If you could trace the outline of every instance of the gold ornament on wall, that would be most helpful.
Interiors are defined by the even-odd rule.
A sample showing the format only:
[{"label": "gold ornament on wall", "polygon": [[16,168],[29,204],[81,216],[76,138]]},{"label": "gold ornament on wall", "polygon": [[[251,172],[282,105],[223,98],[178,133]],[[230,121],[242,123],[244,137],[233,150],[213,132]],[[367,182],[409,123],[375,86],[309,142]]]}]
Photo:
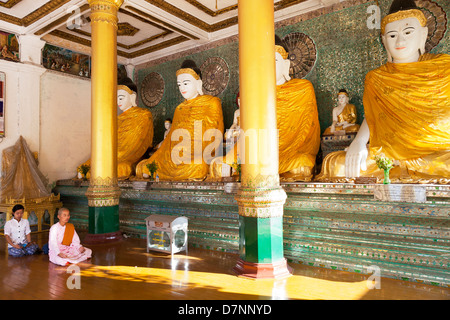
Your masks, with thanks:
[{"label": "gold ornament on wall", "polygon": [[228,66],[225,60],[219,57],[210,57],[201,65],[200,69],[202,74],[203,88],[205,94],[208,94],[213,96],[217,96],[224,91],[228,84],[230,74]]},{"label": "gold ornament on wall", "polygon": [[299,32],[294,32],[287,35],[282,39],[289,49],[289,58],[291,61],[290,73],[291,77],[299,79],[305,78],[313,68],[315,64],[317,57],[317,53],[315,45],[313,40],[307,35],[303,33]]},{"label": "gold ornament on wall", "polygon": [[427,41],[425,47],[426,52],[430,52],[433,48],[437,46],[444,36],[447,28],[447,19],[445,11],[443,8],[433,1],[429,0],[416,0],[416,4],[419,9],[423,12],[427,20],[426,26],[428,27],[428,34]]},{"label": "gold ornament on wall", "polygon": [[148,107],[155,107],[161,100],[164,94],[165,83],[162,77],[158,72],[152,72],[146,76],[142,82],[140,89],[140,95],[143,103]]}]

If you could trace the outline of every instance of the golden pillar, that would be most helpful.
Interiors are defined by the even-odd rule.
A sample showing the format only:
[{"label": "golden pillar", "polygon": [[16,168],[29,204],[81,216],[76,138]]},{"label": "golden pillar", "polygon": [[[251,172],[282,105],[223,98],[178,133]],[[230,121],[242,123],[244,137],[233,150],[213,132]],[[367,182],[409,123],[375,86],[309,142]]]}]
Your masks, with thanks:
[{"label": "golden pillar", "polygon": [[241,186],[236,196],[239,208],[240,230],[240,257],[234,269],[238,275],[251,278],[276,278],[290,276],[290,270],[283,255],[283,205],[286,199],[286,194],[279,184],[278,163],[278,140],[276,118],[275,44],[274,23],[274,5],[273,0],[238,0],[240,97],[241,101],[241,125],[244,135],[240,153],[242,173]]},{"label": "golden pillar", "polygon": [[91,11],[91,90],[91,171],[90,185],[87,191],[89,210],[89,232],[86,242],[102,242],[108,240],[116,240],[121,237],[119,229],[119,204],[120,190],[118,186],[117,171],[117,36],[118,22],[117,13],[124,0],[88,0]]}]

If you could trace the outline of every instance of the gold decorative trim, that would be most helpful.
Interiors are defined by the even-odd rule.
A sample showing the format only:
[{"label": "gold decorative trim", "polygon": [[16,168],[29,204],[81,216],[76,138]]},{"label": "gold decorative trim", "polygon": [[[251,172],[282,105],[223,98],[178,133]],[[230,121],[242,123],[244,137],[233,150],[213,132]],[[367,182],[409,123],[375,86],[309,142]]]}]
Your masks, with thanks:
[{"label": "gold decorative trim", "polygon": [[275,52],[277,52],[281,55],[283,59],[287,59],[288,58],[288,54],[285,49],[281,46],[275,45]]},{"label": "gold decorative trim", "polygon": [[100,177],[92,178],[91,176],[90,182],[90,186],[95,187],[117,187],[118,185],[118,180],[117,178],[107,177]]},{"label": "gold decorative trim", "polygon": [[[116,50],[118,55],[126,58],[134,58],[145,54],[164,49],[171,46],[181,43],[190,39],[183,36],[180,36],[152,46],[133,52],[129,53],[120,50]],[[49,34],[60,38],[80,44],[86,46],[91,47],[91,41],[59,30],[55,30],[49,33]]]},{"label": "gold decorative trim", "polygon": [[126,6],[126,9],[135,12],[133,13],[120,8],[120,12],[123,12],[132,16],[136,18],[144,19],[148,19],[146,20],[141,20],[149,23],[154,24],[152,25],[159,27],[163,26],[166,28],[174,31],[191,39],[197,40],[199,39],[198,37],[184,31],[165,22],[159,19],[149,15],[146,13],[140,10],[130,6]]},{"label": "gold decorative trim", "polygon": [[179,36],[179,37],[174,38],[146,48],[130,53],[124,53],[124,56],[128,58],[133,58],[149,53],[164,49],[171,46],[190,40],[189,38],[183,36]]},{"label": "gold decorative trim", "polygon": [[236,10],[238,6],[237,5],[232,5],[222,9],[215,11],[212,10],[202,4],[196,0],[184,0],[198,9],[211,16],[211,17],[215,17],[217,16],[233,10]]},{"label": "gold decorative trim", "polygon": [[91,17],[91,25],[95,24],[96,23],[106,23],[111,24],[116,30],[118,27],[118,21],[117,17],[110,13],[102,12],[98,11],[96,12],[91,12],[90,19]]},{"label": "gold decorative trim", "polygon": [[425,16],[421,10],[417,9],[411,9],[409,10],[399,11],[388,15],[383,18],[381,22],[381,34],[384,34],[386,25],[389,23],[400,20],[412,17],[417,19],[420,23],[423,28],[427,25],[427,20]]},{"label": "gold decorative trim", "polygon": [[49,33],[49,34],[63,39],[77,43],[83,45],[91,47],[91,41],[74,35],[64,32],[60,30],[55,30]]},{"label": "gold decorative trim", "polygon": [[87,190],[85,194],[88,199],[88,205],[97,207],[110,206],[114,206],[119,204],[119,200],[121,191],[118,185],[118,180],[115,178],[104,178],[98,177],[95,179],[91,180],[90,185]]},{"label": "gold decorative trim", "polygon": [[308,0],[282,0],[275,4],[275,11],[281,10],[297,4],[307,1]]},{"label": "gold decorative trim", "polygon": [[42,197],[38,198],[26,199],[25,197],[21,199],[14,198],[10,197],[6,197],[5,202],[5,204],[33,204],[37,204],[53,202],[59,202],[60,200],[60,194],[54,195],[56,194],[51,193],[50,196]]},{"label": "gold decorative trim", "polygon": [[122,23],[118,23],[118,28],[117,35],[120,36],[133,36],[138,32],[141,30],[133,26],[129,23],[128,22],[124,22]]},{"label": "gold decorative trim", "polygon": [[[159,8],[207,32],[214,32],[234,25],[238,23],[238,16],[230,18],[214,24],[210,25],[198,18],[194,16],[163,0],[145,0],[146,2]],[[281,0],[276,4],[275,11],[281,10],[303,2],[307,0]]]},{"label": "gold decorative trim", "polygon": [[17,25],[22,26],[24,25],[23,20],[24,19],[17,18],[13,16],[0,12],[0,20],[6,21],[6,22]]},{"label": "gold decorative trim", "polygon": [[105,207],[118,206],[120,201],[119,199],[88,199],[88,206],[91,207]]},{"label": "gold decorative trim", "polygon": [[286,192],[280,186],[272,188],[240,188],[236,194],[235,199],[238,203],[238,212],[240,216],[259,218],[266,218],[283,217],[283,206],[287,198]]},{"label": "gold decorative trim", "polygon": [[130,45],[126,45],[118,43],[117,45],[123,48],[128,49],[133,49],[141,46],[147,43],[151,42],[160,38],[164,38],[164,37],[173,33],[172,31],[168,30],[153,36],[149,38],[142,40]]},{"label": "gold decorative trim", "polygon": [[[233,25],[237,23],[237,17],[225,20],[217,24],[210,25],[198,18],[190,14],[189,14],[175,6],[163,0],[145,0],[150,4],[155,6],[193,25],[205,31],[210,32],[216,31],[226,27]],[[217,28],[216,25],[220,25]]]},{"label": "gold decorative trim", "polygon": [[90,4],[91,13],[90,17],[91,21],[91,25],[101,22],[104,23],[110,23],[113,27],[118,29],[118,19],[117,15],[119,8],[122,4],[124,0],[88,0],[89,6]]},{"label": "gold decorative trim", "polygon": [[[122,8],[120,8],[119,11],[119,13],[121,13],[131,17],[145,23],[149,24],[154,27],[164,30],[169,30],[165,27],[161,26],[161,25],[142,17],[138,15],[128,11]],[[131,7],[127,9],[131,9],[133,7]],[[135,10],[139,11],[138,9]]]},{"label": "gold decorative trim", "polygon": [[193,69],[189,68],[183,68],[178,70],[177,70],[176,74],[177,78],[180,74],[189,74],[194,77],[195,80],[199,80],[200,78],[199,76]]},{"label": "gold decorative trim", "polygon": [[117,88],[117,90],[123,90],[130,94],[130,95],[135,94],[135,92],[131,90],[128,86],[122,85],[118,85]]},{"label": "gold decorative trim", "polygon": [[0,13],[0,19],[13,24],[26,27],[39,20],[48,14],[52,12],[71,0],[54,0],[48,2],[21,19],[8,14]]},{"label": "gold decorative trim", "polygon": [[[118,42],[116,46],[126,49],[132,49],[138,47],[139,47],[145,44],[166,36],[173,33],[172,31],[168,30],[167,30],[163,32],[146,39],[142,40],[130,45],[126,45]],[[87,37],[91,37],[90,33],[79,29],[75,29],[73,30],[69,30],[71,31]]]},{"label": "gold decorative trim", "polygon": [[95,7],[102,11],[105,10],[109,10],[114,9],[118,10],[122,4],[123,4],[124,0],[87,0],[87,1],[91,7]]},{"label": "gold decorative trim", "polygon": [[23,0],[9,0],[6,2],[0,2],[0,6],[4,7],[9,9],[13,7],[17,4]]},{"label": "gold decorative trim", "polygon": [[[61,25],[61,23],[68,20],[69,18],[73,13],[72,12],[68,14],[67,14],[51,23],[39,30],[35,32],[35,35],[41,35],[52,29],[56,26]],[[80,14],[82,14],[89,10],[90,10],[89,6],[88,4],[84,4],[84,5],[80,7]]]}]

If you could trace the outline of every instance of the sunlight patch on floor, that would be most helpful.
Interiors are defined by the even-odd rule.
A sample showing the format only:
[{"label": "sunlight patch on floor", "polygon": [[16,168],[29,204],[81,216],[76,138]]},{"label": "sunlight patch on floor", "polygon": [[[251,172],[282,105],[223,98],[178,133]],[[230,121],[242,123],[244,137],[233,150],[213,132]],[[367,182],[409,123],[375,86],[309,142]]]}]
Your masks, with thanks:
[{"label": "sunlight patch on floor", "polygon": [[81,271],[81,277],[95,277],[107,279],[148,283],[146,284],[166,285],[178,290],[194,288],[198,289],[202,288],[215,290],[228,293],[253,295],[275,299],[312,299],[316,300],[321,299],[331,300],[335,299],[350,300],[356,300],[362,298],[369,290],[366,281],[348,282],[333,281],[294,275],[286,279],[280,280],[253,280],[241,278],[232,274],[214,273],[196,271],[164,269],[160,268],[150,268],[127,266],[93,266]]}]

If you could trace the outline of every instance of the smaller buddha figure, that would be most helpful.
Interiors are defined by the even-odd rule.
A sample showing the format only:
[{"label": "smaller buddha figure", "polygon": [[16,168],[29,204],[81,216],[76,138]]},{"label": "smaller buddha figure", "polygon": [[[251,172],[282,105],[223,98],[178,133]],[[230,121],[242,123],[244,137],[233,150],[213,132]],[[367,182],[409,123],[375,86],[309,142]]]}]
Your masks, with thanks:
[{"label": "smaller buddha figure", "polygon": [[349,95],[345,89],[341,89],[338,94],[338,104],[333,110],[333,121],[331,126],[327,128],[323,134],[324,136],[335,135],[341,133],[345,134],[350,133],[356,133],[359,129],[360,125],[356,124],[357,113],[356,115],[356,107],[352,104],[349,103]]},{"label": "smaller buddha figure", "polygon": [[[182,63],[181,68],[176,72],[178,89],[185,100],[176,107],[171,128],[166,137],[162,142],[158,150],[148,159],[143,160],[136,166],[136,177],[141,178],[150,173],[147,164],[157,163],[157,174],[160,180],[173,181],[187,180],[196,181],[204,180],[208,173],[209,165],[204,155],[205,149],[215,142],[222,142],[224,129],[222,108],[220,98],[203,94],[201,72],[193,60],[187,60]],[[203,137],[208,132],[218,133],[210,140]]]},{"label": "smaller buddha figure", "polygon": [[[124,180],[135,174],[135,167],[138,162],[152,144],[153,140],[153,118],[151,112],[146,109],[138,107],[136,103],[136,98],[137,86],[128,78],[119,79],[117,89],[117,103],[119,108],[122,112],[118,117],[118,143],[117,147],[118,153],[117,160],[118,164],[117,175],[119,180]],[[90,166],[90,160],[83,164]]]},{"label": "smaller buddha figure", "polygon": [[231,126],[225,133],[225,139],[228,140],[239,137],[240,127],[240,97],[238,92],[236,99],[236,104],[238,108],[234,113],[234,117],[233,122]]},{"label": "smaller buddha figure", "polygon": [[[166,139],[167,136],[170,131],[172,124],[172,120],[171,118],[167,118],[164,123],[165,130],[164,135],[163,142],[165,138]],[[162,140],[156,147],[156,149],[159,149],[162,143]]]}]

